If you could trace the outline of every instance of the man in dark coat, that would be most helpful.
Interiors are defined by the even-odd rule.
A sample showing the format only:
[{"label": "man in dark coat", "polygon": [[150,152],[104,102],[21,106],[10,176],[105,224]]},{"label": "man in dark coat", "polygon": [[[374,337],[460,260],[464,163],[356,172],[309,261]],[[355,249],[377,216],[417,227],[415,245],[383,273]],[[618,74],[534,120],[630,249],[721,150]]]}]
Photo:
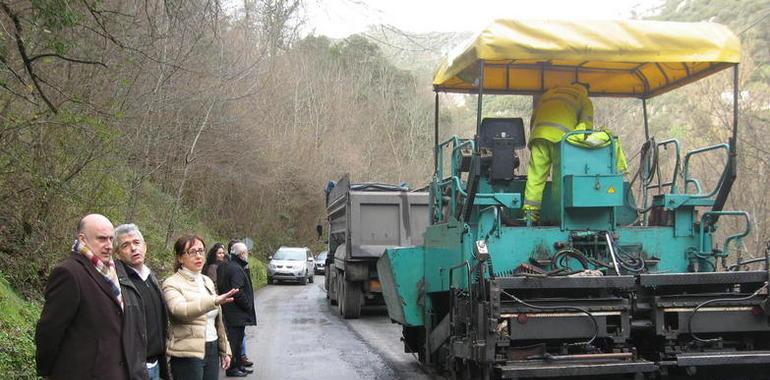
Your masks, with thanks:
[{"label": "man in dark coat", "polygon": [[132,376],[132,380],[147,379],[151,380],[170,379],[165,353],[168,321],[165,305],[157,279],[145,264],[147,246],[141,233],[135,224],[124,224],[117,227],[114,234],[114,247],[118,256],[116,266],[127,310],[130,307],[138,311],[126,314],[128,318],[124,318],[124,327],[123,342]]},{"label": "man in dark coat", "polygon": [[256,325],[256,316],[254,302],[253,288],[248,269],[248,249],[244,243],[238,242],[232,246],[231,260],[220,265],[217,271],[218,283],[218,290],[223,293],[235,288],[240,290],[234,297],[234,302],[222,306],[226,329],[231,349],[234,354],[230,369],[226,372],[227,376],[245,376],[253,371],[248,369],[241,363],[239,355],[235,354],[241,352],[241,346],[245,332],[245,326]]},{"label": "man in dark coat", "polygon": [[148,372],[145,365],[146,347],[145,317],[143,308],[141,302],[141,297],[137,288],[129,279],[125,265],[120,260],[116,260],[115,264],[124,303],[124,312],[122,338],[123,349],[125,353],[130,380],[148,380]]},{"label": "man in dark coat", "polygon": [[91,214],[82,218],[78,224],[77,237],[71,256],[53,269],[49,277],[45,292],[45,304],[35,332],[37,374],[52,379],[98,379],[125,380],[129,379],[124,350],[121,341],[123,314],[123,300],[112,258],[113,225],[106,217],[96,214]]}]

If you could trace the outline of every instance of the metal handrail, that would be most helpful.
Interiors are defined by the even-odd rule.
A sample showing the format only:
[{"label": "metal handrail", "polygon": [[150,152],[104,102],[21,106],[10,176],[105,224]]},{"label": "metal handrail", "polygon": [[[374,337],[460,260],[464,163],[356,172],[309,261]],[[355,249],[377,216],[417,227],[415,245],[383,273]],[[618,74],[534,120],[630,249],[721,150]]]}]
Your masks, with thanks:
[{"label": "metal handrail", "polygon": [[[720,143],[691,151],[686,154],[684,164],[684,178],[685,184],[695,181],[696,188],[699,192],[696,194],[691,194],[691,198],[709,198],[717,194],[724,181],[728,166],[729,160],[729,144],[725,143]],[[711,192],[707,194],[701,193],[702,190],[699,182],[695,179],[689,178],[689,159],[695,155],[719,149],[724,149],[728,158],[720,176],[719,182],[717,184]]]},{"label": "metal handrail", "polygon": [[439,183],[440,186],[444,186],[451,182],[455,185],[459,193],[463,196],[467,196],[467,192],[461,187],[462,183],[460,182],[460,178],[456,176],[452,176],[444,179]]},{"label": "metal handrail", "polygon": [[699,180],[697,179],[691,178],[685,180],[684,193],[687,193],[688,189],[688,184],[693,183],[695,186],[696,193],[701,193],[702,191],[702,187]]},{"label": "metal handrail", "polygon": [[457,156],[460,149],[466,145],[470,145],[472,149],[475,148],[475,142],[471,139],[460,139],[458,136],[454,135],[436,146],[436,154],[439,164],[436,169],[438,178],[443,178],[443,148],[452,144],[452,151],[451,156],[452,160],[450,164],[452,173],[456,173],[457,161],[458,161]]},{"label": "metal handrail", "polygon": [[449,318],[450,328],[454,328],[454,323],[452,315],[453,311],[453,300],[455,295],[452,292],[453,287],[452,280],[452,275],[454,270],[465,267],[467,270],[467,281],[468,292],[470,299],[473,299],[472,286],[471,269],[469,261],[466,260],[461,263],[454,266],[450,267],[448,271],[449,281],[448,288],[450,292]]},{"label": "metal handrail", "polygon": [[701,255],[707,255],[710,253],[704,251],[705,241],[705,228],[707,224],[711,225],[710,221],[706,219],[711,219],[711,215],[728,216],[743,216],[746,222],[745,228],[743,232],[731,235],[725,239],[724,248],[725,256],[729,251],[729,245],[732,241],[741,239],[749,235],[752,229],[751,224],[751,219],[749,213],[744,211],[708,211],[703,213],[701,218],[700,229],[698,253],[696,256],[700,258],[707,258]]},{"label": "metal handrail", "polygon": [[[473,149],[475,145],[475,141],[471,139],[462,139],[455,135],[442,142],[436,146],[436,155],[438,162],[434,176],[434,180],[436,184],[432,191],[434,199],[433,205],[439,210],[444,207],[443,197],[445,188],[448,184],[451,185],[450,190],[451,200],[450,207],[453,214],[456,208],[456,203],[455,199],[457,194],[463,197],[467,197],[467,192],[463,187],[461,179],[456,175],[460,161],[460,151],[464,146],[469,146]],[[452,146],[450,168],[452,176],[444,177],[444,147]],[[437,220],[444,220],[443,213],[440,219],[438,213],[435,209],[432,216]]]},{"label": "metal handrail", "polygon": [[[665,149],[669,145],[674,145],[676,158],[673,176],[670,182],[661,183],[660,174],[659,170],[656,174],[658,178],[658,184],[654,185],[647,185],[646,190],[657,189],[661,189],[664,187],[670,186],[670,193],[673,194],[677,193],[676,182],[679,172],[681,164],[681,148],[678,139],[669,139],[656,143],[654,156],[659,157],[659,148],[663,147]],[[660,168],[659,161],[656,166]]]}]

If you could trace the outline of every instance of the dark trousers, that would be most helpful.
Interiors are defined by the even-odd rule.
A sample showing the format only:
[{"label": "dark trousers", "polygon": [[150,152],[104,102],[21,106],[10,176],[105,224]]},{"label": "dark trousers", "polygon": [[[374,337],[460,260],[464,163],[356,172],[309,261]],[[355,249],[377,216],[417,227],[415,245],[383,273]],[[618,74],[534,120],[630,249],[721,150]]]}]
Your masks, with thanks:
[{"label": "dark trousers", "polygon": [[239,368],[243,365],[240,361],[240,355],[242,344],[245,334],[245,326],[226,326],[226,331],[228,338],[231,350],[233,354],[231,362],[230,368]]},{"label": "dark trousers", "polygon": [[171,357],[170,362],[171,372],[174,379],[195,380],[217,380],[219,372],[218,341],[214,341],[205,343],[205,354],[204,359],[194,358],[189,358]]}]

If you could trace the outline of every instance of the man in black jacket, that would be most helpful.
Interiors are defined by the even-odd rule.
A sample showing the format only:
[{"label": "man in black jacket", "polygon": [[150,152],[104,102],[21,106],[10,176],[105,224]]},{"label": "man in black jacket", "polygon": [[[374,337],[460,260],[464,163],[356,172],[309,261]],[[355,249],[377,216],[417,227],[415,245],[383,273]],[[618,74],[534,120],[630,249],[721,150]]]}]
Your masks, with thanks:
[{"label": "man in black jacket", "polygon": [[244,243],[239,242],[232,245],[231,260],[219,266],[217,270],[217,283],[218,291],[223,293],[235,288],[240,290],[234,297],[234,302],[222,305],[226,329],[232,352],[234,353],[230,369],[226,371],[226,376],[239,377],[244,377],[253,371],[245,368],[237,353],[241,352],[241,346],[245,331],[245,326],[256,325],[256,318],[253,292],[253,288],[248,267],[248,249]]},{"label": "man in black jacket", "polygon": [[119,380],[128,379],[128,371],[121,339],[124,304],[112,258],[113,241],[113,226],[107,218],[98,214],[91,214],[82,218],[78,224],[77,237],[70,256],[51,271],[45,291],[45,303],[35,333],[37,375],[53,379],[104,379]]},{"label": "man in black jacket", "polygon": [[124,318],[123,339],[132,380],[137,379],[147,379],[151,380],[170,379],[165,353],[168,319],[165,305],[157,279],[145,264],[146,251],[147,247],[143,236],[136,225],[132,224],[119,225],[115,230],[114,246],[119,258],[116,264],[119,279],[127,308],[135,308],[139,312],[126,313],[128,318]]},{"label": "man in black jacket", "polygon": [[115,260],[115,267],[119,282],[124,303],[124,312],[122,324],[122,334],[121,341],[125,354],[130,380],[148,380],[148,372],[145,366],[146,347],[145,316],[138,290],[128,277],[125,265],[119,260]]}]

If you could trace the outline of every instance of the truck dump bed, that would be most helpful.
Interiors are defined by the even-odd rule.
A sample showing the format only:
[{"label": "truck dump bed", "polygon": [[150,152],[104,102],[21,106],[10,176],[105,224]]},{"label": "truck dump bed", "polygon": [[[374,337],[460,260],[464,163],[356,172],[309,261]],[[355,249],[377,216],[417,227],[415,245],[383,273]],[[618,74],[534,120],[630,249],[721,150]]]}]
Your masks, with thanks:
[{"label": "truck dump bed", "polygon": [[[345,245],[345,259],[379,258],[386,248],[420,245],[428,222],[428,192],[391,191],[399,187],[392,186],[367,184],[350,186],[343,178],[330,194],[328,208],[329,233],[338,242],[337,246]],[[330,252],[335,252],[337,247],[330,246]],[[341,258],[339,254],[334,256]]]}]

